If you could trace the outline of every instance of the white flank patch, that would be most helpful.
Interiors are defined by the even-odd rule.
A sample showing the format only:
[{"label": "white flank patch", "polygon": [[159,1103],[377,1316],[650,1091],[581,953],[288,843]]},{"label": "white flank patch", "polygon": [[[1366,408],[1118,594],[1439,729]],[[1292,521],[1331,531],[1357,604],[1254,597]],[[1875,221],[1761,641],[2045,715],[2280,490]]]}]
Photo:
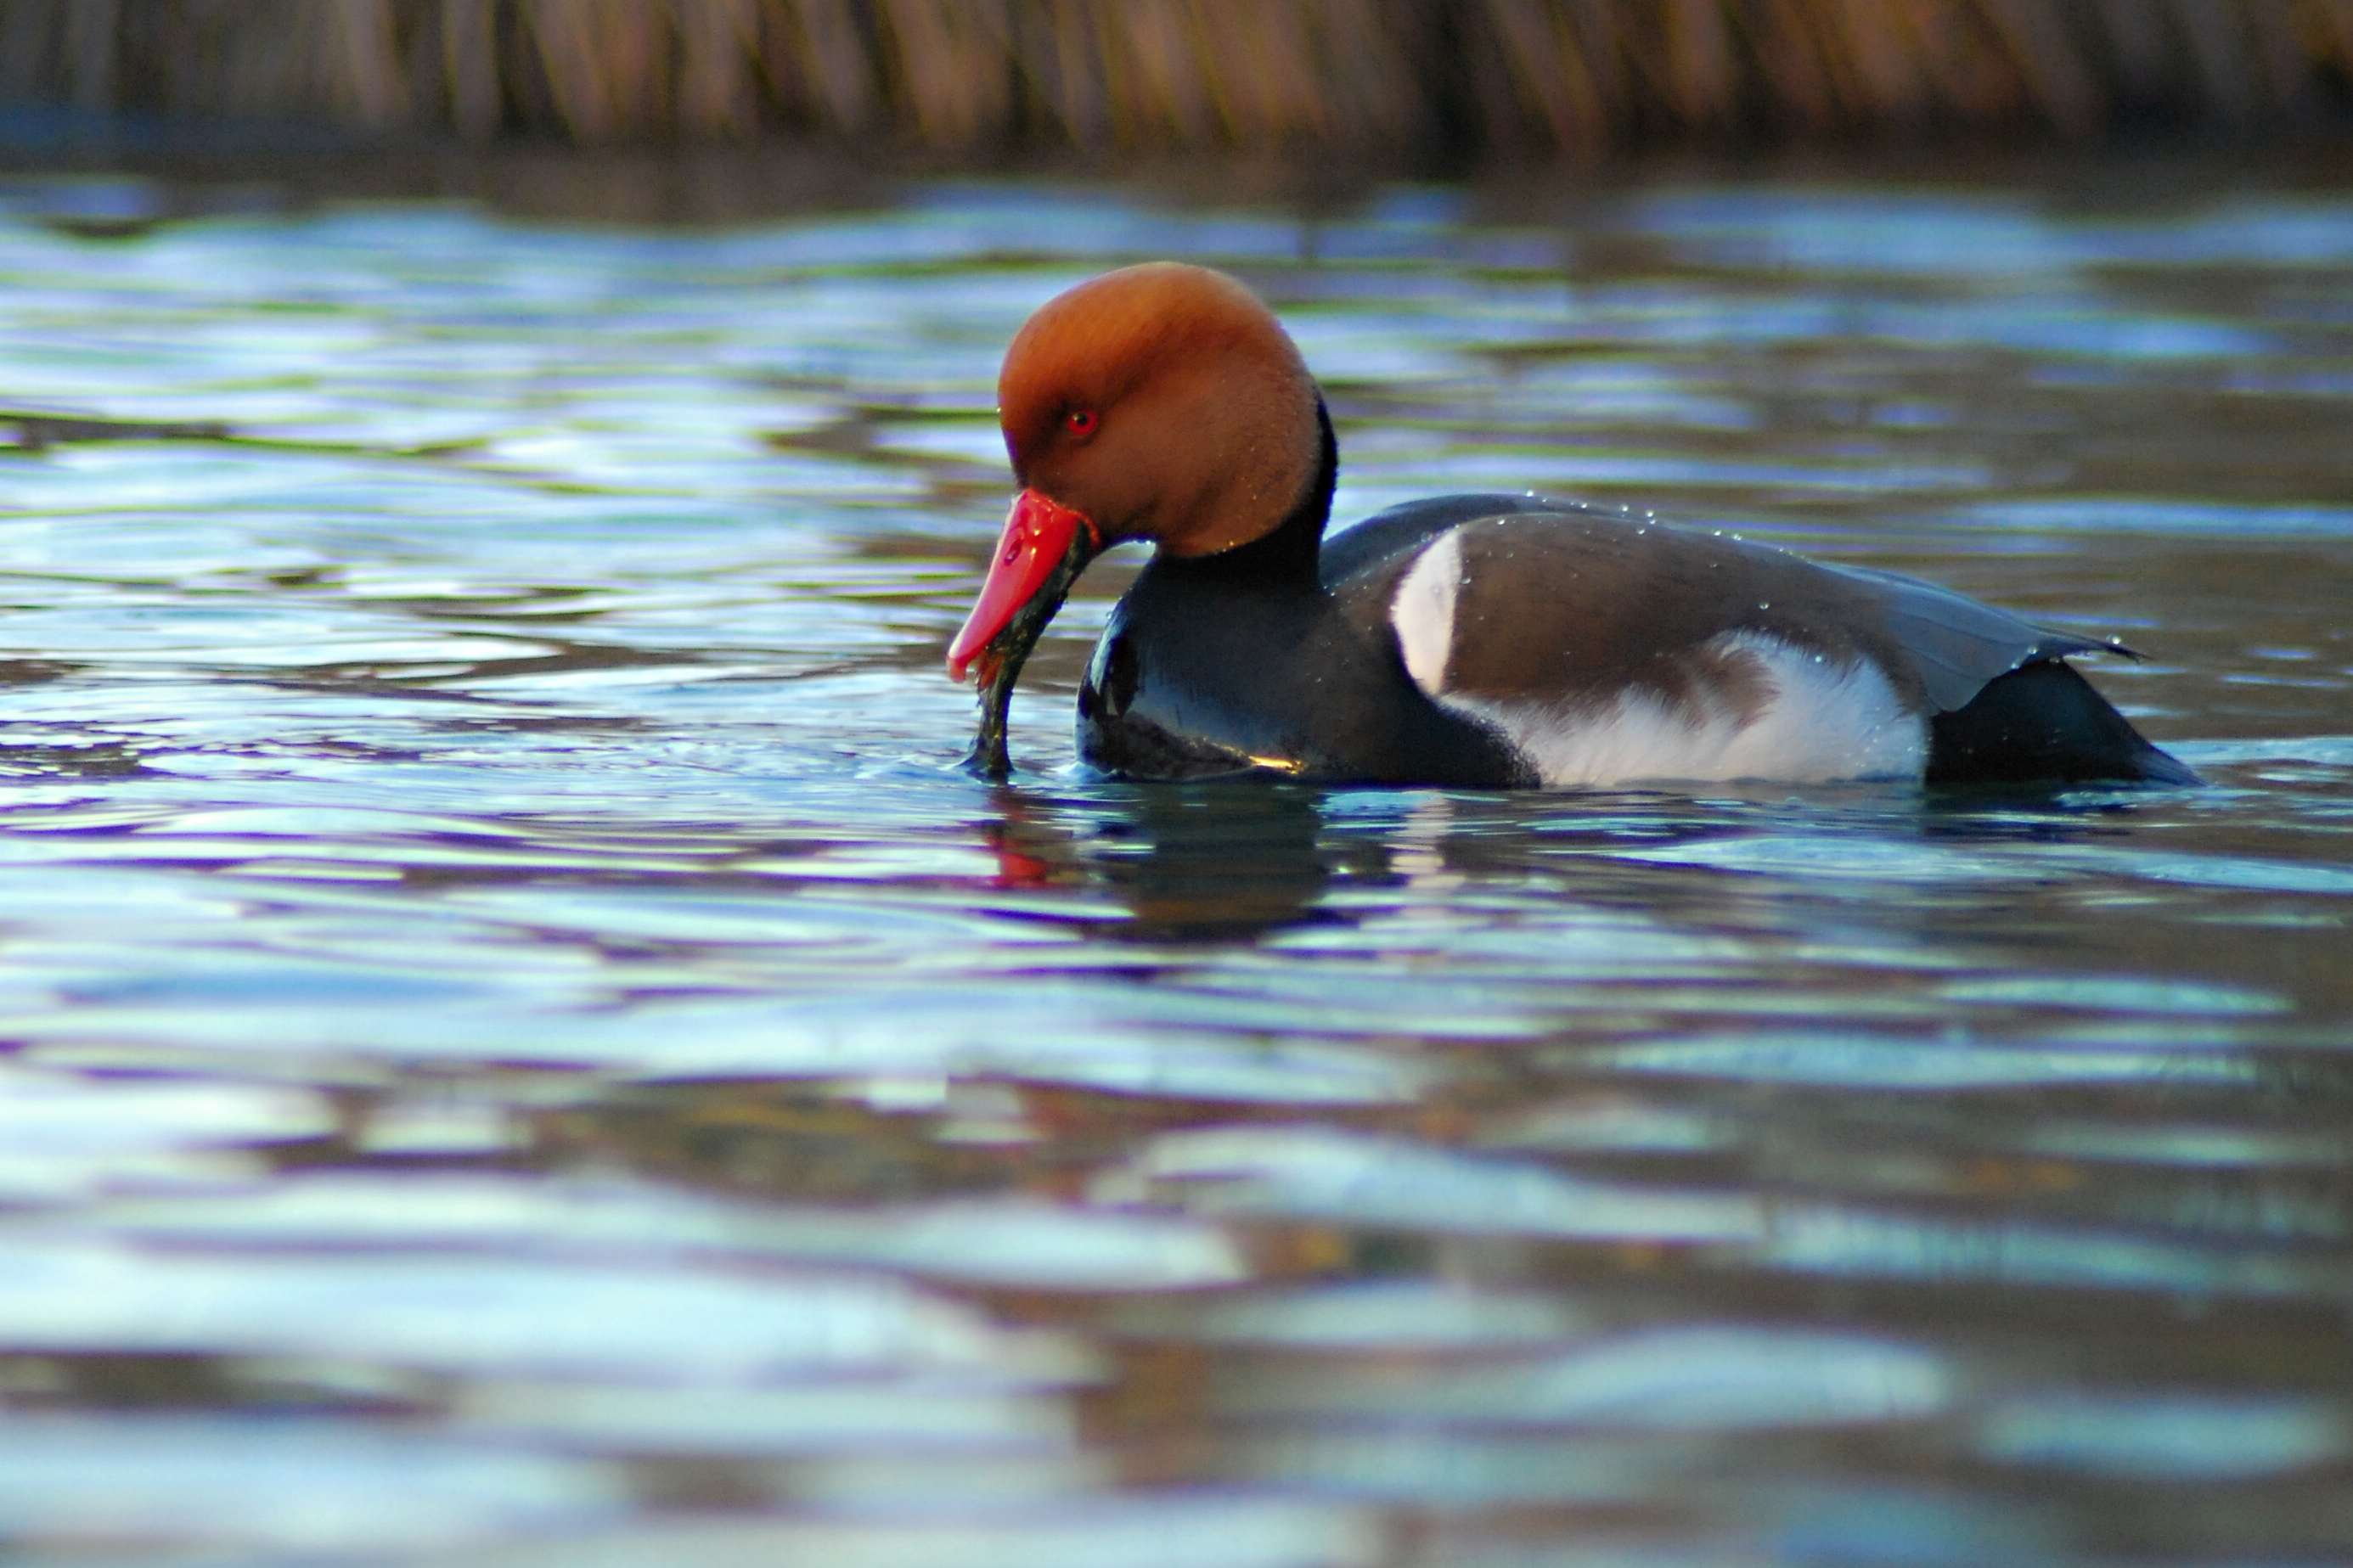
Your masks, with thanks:
[{"label": "white flank patch", "polygon": [[[1761,662],[1774,695],[1747,723],[1731,703],[1703,699],[1696,717],[1641,691],[1623,694],[1607,707],[1484,700],[1437,690],[1430,694],[1447,706],[1498,726],[1549,786],[1612,785],[1645,781],[1768,781],[1807,783],[1867,778],[1920,778],[1926,768],[1926,726],[1922,717],[1907,711],[1882,672],[1868,661],[1840,663],[1758,633],[1728,633],[1704,645],[1714,653],[1750,656]],[[1407,593],[1401,587],[1396,614],[1403,635]]]},{"label": "white flank patch", "polygon": [[1428,546],[1400,581],[1392,601],[1390,616],[1409,674],[1426,694],[1437,699],[1442,695],[1445,673],[1451,651],[1458,592],[1463,575],[1461,529],[1452,529]]}]

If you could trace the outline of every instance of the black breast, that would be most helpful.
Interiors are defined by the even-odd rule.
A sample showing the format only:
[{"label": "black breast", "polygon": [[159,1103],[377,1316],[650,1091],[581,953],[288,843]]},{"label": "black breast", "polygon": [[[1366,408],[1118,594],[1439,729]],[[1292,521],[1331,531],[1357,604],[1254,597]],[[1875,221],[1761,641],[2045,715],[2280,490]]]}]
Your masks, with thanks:
[{"label": "black breast", "polygon": [[1150,564],[1114,610],[1091,662],[1079,696],[1078,744],[1082,759],[1113,775],[1139,779],[1177,779],[1253,772],[1340,782],[1510,786],[1534,782],[1515,752],[1492,729],[1438,708],[1407,677],[1385,617],[1361,613],[1362,595],[1336,595],[1312,580],[1248,581],[1199,563],[1163,559]]}]

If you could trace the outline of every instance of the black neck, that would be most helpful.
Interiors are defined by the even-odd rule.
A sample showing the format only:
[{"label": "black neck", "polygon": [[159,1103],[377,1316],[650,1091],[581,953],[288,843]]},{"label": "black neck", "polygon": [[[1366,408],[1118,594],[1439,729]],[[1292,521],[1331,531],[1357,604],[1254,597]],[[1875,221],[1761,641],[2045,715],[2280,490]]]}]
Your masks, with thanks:
[{"label": "black neck", "polygon": [[1337,477],[1338,461],[1335,435],[1320,391],[1317,396],[1319,454],[1314,474],[1296,504],[1273,531],[1259,539],[1210,555],[1189,558],[1178,563],[1189,573],[1234,577],[1259,583],[1289,579],[1315,580],[1324,531],[1328,521]]}]

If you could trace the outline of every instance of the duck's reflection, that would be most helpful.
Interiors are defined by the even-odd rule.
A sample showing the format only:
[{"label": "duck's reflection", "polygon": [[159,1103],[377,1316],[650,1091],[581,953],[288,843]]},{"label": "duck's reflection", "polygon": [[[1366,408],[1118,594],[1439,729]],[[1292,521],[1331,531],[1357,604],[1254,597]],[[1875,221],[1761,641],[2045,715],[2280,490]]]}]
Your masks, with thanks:
[{"label": "duck's reflection", "polygon": [[1326,828],[1326,792],[1304,786],[1226,784],[1125,786],[1081,798],[1055,798],[1007,789],[997,795],[998,816],[982,827],[999,861],[997,884],[1013,889],[1082,888],[1109,893],[1124,915],[1094,927],[1106,937],[1150,942],[1233,942],[1305,923],[1345,923],[1347,914],[1330,906],[1327,897],[1338,884],[1377,886],[1395,880],[1391,847],[1380,837],[1337,834]]},{"label": "duck's reflection", "polygon": [[[1895,785],[1845,785],[1800,795],[1722,786],[1705,797],[1666,792],[1588,792],[1572,795],[1433,791],[1372,792],[1257,782],[1106,786],[1064,795],[1016,788],[997,791],[981,830],[997,859],[997,889],[1074,896],[1050,918],[1071,920],[1108,939],[1148,942],[1239,943],[1301,925],[1351,925],[1403,903],[1443,899],[1466,887],[1525,887],[1532,876],[1566,900],[1622,910],[1635,904],[1651,918],[1703,929],[1782,925],[1795,911],[1767,919],[1755,906],[1819,890],[1819,874],[1867,860],[1873,882],[1903,881],[1908,865],[1925,883],[1967,874],[1969,849],[2076,843],[2121,832],[2131,806],[2116,799],[2015,794],[1955,799]],[[1818,874],[1789,884],[1772,875],[1799,869],[1793,857]],[[1883,900],[1873,900],[1876,923],[1902,918]]]}]

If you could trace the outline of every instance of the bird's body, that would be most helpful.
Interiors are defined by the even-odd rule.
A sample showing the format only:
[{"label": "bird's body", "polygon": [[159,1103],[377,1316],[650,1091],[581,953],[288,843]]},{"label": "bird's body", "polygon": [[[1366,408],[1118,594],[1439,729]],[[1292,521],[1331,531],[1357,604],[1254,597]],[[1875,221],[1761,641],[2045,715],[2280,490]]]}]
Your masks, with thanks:
[{"label": "bird's body", "polygon": [[[1324,537],[1338,455],[1321,398],[1273,317],[1229,279],[1166,264],[1109,274],[1042,309],[1008,353],[1001,395],[1009,447],[1028,485],[950,668],[981,663],[987,693],[980,761],[1001,764],[1003,709],[1021,658],[1086,561],[1122,536],[1154,539],[1161,548],[1113,613],[1079,694],[1079,748],[1086,761],[1116,776],[1150,779],[1256,773],[1330,782],[1559,787],[1675,780],[2190,780],[2189,770],[2141,738],[2063,659],[2113,649],[1906,577],[1824,563],[1722,534],[1533,495],[1455,495],[1409,503]],[[1231,382],[1243,423],[1203,390]],[[1087,353],[1095,321],[1107,321],[1100,359]]]}]

